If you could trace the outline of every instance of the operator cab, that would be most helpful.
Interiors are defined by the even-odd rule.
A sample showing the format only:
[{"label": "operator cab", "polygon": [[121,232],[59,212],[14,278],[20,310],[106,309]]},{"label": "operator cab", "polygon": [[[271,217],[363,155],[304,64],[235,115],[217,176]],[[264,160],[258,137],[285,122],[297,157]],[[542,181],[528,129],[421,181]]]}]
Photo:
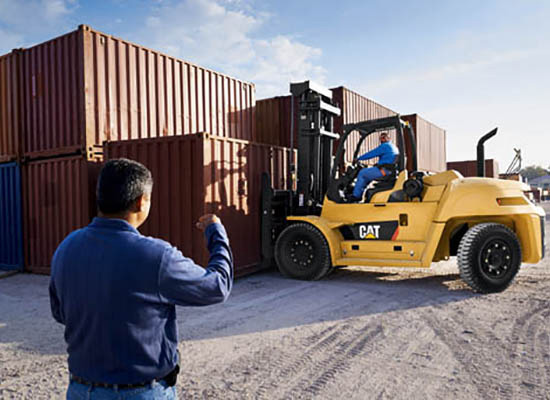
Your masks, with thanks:
[{"label": "operator cab", "polygon": [[[416,147],[412,127],[400,119],[399,115],[390,117],[344,125],[332,169],[330,182],[327,192],[328,199],[337,203],[347,203],[352,194],[357,177],[362,167],[358,161],[358,157],[363,153],[376,146],[377,134],[384,132],[389,133],[399,149],[399,154],[394,164],[376,165],[389,172],[386,176],[373,180],[374,185],[364,192],[362,202],[367,204],[377,198],[383,198],[385,202],[402,202],[415,197],[420,197],[423,173],[413,172],[410,180],[406,168],[405,157],[404,128],[408,126],[409,139],[413,157],[413,171],[416,171]],[[389,192],[382,196],[374,196],[382,192]]]}]

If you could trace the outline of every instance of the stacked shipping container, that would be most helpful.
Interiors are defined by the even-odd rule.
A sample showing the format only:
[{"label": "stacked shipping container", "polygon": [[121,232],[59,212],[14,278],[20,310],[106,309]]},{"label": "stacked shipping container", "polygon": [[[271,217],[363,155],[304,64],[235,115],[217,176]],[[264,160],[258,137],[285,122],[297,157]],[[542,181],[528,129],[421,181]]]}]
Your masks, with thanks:
[{"label": "stacked shipping container", "polygon": [[25,117],[23,121],[24,143],[24,155],[29,157],[80,152],[94,159],[94,146],[99,146],[106,140],[119,140],[181,135],[207,130],[215,135],[250,140],[254,139],[254,108],[255,102],[254,85],[203,68],[94,30],[86,26],[80,26],[78,30],[23,51],[21,79]]},{"label": "stacked shipping container", "polygon": [[222,138],[205,134],[178,137],[110,142],[105,144],[106,159],[125,157],[139,161],[151,170],[155,181],[149,218],[140,229],[143,234],[163,238],[175,245],[187,256],[204,265],[208,260],[203,236],[195,227],[194,223],[204,213],[215,213],[220,216],[227,230],[234,254],[236,275],[242,275],[256,269],[260,262],[260,184],[262,172],[270,172],[273,186],[278,189],[287,188],[287,166],[292,155],[289,149],[235,139]]},{"label": "stacked shipping container", "polygon": [[[257,104],[256,119],[256,129],[257,135],[263,142],[286,146],[291,146],[290,133],[291,129],[291,96],[285,96],[259,100]],[[446,131],[414,114],[402,117],[412,124],[416,134],[418,169],[423,171],[440,172],[446,170]],[[333,100],[341,109],[341,116],[334,118],[334,132],[343,134],[343,125],[368,120],[397,115],[394,111],[375,102],[345,87],[332,88]],[[356,131],[347,138],[345,160],[351,162],[353,158],[353,151],[360,139],[360,135]],[[380,145],[377,135],[372,135],[361,145],[360,154],[364,153]],[[294,147],[297,143],[298,119],[298,99],[294,100]],[[408,169],[412,170],[412,160],[410,150],[410,145],[407,140],[406,145],[408,152]],[[395,144],[396,139],[395,132],[389,132]]]},{"label": "stacked shipping container", "polygon": [[[255,89],[253,85],[102,33],[81,25],[77,30],[26,50],[16,51],[0,58],[0,96],[0,161],[18,159],[22,161],[24,254],[27,271],[48,273],[51,257],[59,242],[71,231],[87,224],[95,213],[94,189],[103,156],[101,147],[106,140],[112,154],[116,141],[128,141],[146,153],[124,153],[133,158],[147,162],[160,183],[155,190],[168,190],[171,183],[180,188],[175,202],[165,204],[171,197],[155,196],[158,206],[153,207],[150,221],[144,227],[146,233],[163,237],[187,248],[190,230],[200,211],[217,211],[228,225],[240,273],[244,273],[259,262],[259,246],[250,247],[259,236],[259,182],[262,171],[272,172],[275,187],[284,187],[289,154],[285,149],[255,144],[250,140],[258,140],[255,133]],[[182,208],[179,200],[190,201],[185,195],[195,180],[204,198],[193,197],[193,209]],[[194,242],[191,254],[204,262],[204,250]],[[178,159],[178,165],[161,158],[173,152]],[[207,131],[216,136],[205,135],[176,138],[201,131]],[[173,220],[187,224],[186,229],[174,230]],[[193,147],[199,153],[188,154]],[[239,234],[236,227],[246,227]]]},{"label": "stacked shipping container", "polygon": [[84,157],[77,155],[39,160],[23,164],[23,172],[24,248],[26,270],[36,273],[49,273],[51,259],[55,250],[60,242],[72,231],[88,224],[95,213],[95,186],[101,164],[96,162],[89,162]]},{"label": "stacked shipping container", "polygon": [[19,124],[19,100],[18,81],[19,51],[15,50],[10,53],[0,57],[0,270],[17,270],[22,269],[24,264],[23,255],[23,247],[21,205],[21,174],[20,165],[16,162],[20,151],[19,142],[20,129]]}]

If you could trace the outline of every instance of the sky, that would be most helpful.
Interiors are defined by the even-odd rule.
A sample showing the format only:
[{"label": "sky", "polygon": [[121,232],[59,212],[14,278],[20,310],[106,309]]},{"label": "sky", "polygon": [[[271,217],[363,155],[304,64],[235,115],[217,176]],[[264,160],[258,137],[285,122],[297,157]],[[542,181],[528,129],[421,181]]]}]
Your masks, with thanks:
[{"label": "sky", "polygon": [[514,147],[522,150],[523,166],[532,165],[550,166],[550,22],[550,0],[427,1],[339,0],[96,0],[0,0],[0,55],[14,48],[30,46],[75,29],[79,23],[256,84],[256,99],[288,94],[290,82],[311,79],[328,87],[345,86],[402,114],[415,113],[447,130],[447,161],[475,159],[477,139],[495,127],[499,128],[498,135],[486,142],[485,157],[498,159],[502,173],[514,158]]}]

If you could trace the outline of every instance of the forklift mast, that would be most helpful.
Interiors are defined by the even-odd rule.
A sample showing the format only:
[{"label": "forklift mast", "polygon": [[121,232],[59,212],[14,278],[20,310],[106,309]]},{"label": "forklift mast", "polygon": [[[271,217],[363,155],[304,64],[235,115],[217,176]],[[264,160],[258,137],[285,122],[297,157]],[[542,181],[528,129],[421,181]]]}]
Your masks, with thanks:
[{"label": "forklift mast", "polygon": [[297,190],[272,190],[270,174],[263,172],[261,183],[261,243],[262,263],[265,268],[274,263],[274,244],[279,234],[287,224],[287,217],[291,215],[320,215],[322,203],[330,182],[333,148],[333,141],[340,136],[333,132],[333,118],[340,115],[340,109],[332,105],[332,92],[310,81],[291,84],[290,89],[293,99],[297,98],[299,115],[298,132],[298,164],[292,168],[297,172]]},{"label": "forklift mast", "polygon": [[298,139],[297,191],[294,196],[293,207],[293,213],[299,215],[320,214],[320,206],[328,189],[330,177],[333,153],[333,141],[339,138],[339,134],[333,133],[334,117],[340,115],[340,109],[332,104],[332,92],[309,81],[298,83],[291,83],[290,88],[293,98],[297,98],[299,110]]}]

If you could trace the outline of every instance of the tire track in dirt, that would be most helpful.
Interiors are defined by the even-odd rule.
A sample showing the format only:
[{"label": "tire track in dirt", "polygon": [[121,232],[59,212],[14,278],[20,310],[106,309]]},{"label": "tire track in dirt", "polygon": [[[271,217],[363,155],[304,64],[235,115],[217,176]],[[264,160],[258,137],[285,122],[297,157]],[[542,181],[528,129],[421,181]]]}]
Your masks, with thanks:
[{"label": "tire track in dirt", "polygon": [[[467,319],[468,327],[472,330],[466,329],[464,325],[459,325],[454,315],[447,313],[447,319],[443,321],[435,315],[434,310],[424,310],[421,314],[440,342],[451,352],[452,356],[461,366],[461,371],[468,376],[468,382],[473,385],[477,392],[479,398],[513,399],[513,385],[504,378],[509,378],[510,371],[500,371],[497,367],[508,365],[509,361],[506,351],[488,353],[484,352],[486,342],[490,342],[492,349],[497,342],[504,349],[508,346],[493,333],[480,325],[472,326],[476,322],[472,319]],[[464,321],[464,317],[462,316],[457,320]]]},{"label": "tire track in dirt", "polygon": [[310,368],[311,372],[304,371],[307,375],[301,378],[299,382],[289,391],[284,396],[285,399],[293,399],[301,397],[305,394],[313,398],[321,394],[326,385],[332,382],[336,376],[345,372],[351,367],[355,357],[360,356],[375,337],[383,334],[383,328],[380,324],[372,328],[371,322],[360,329],[366,333],[352,337],[350,340],[339,341],[335,344],[335,348],[333,352],[328,354],[328,358],[318,359],[314,360]]},{"label": "tire track in dirt", "polygon": [[262,399],[269,399],[273,395],[272,391],[276,389],[281,382],[285,382],[285,386],[294,379],[300,376],[300,372],[307,368],[306,366],[313,364],[319,354],[327,354],[331,353],[331,349],[334,345],[338,346],[339,341],[342,336],[346,336],[351,327],[348,323],[339,328],[336,324],[320,332],[307,337],[302,341],[301,345],[307,349],[302,355],[296,358],[294,354],[287,354],[287,356],[278,360],[273,378],[273,379],[260,385],[256,393],[257,398]]},{"label": "tire track in dirt", "polygon": [[[550,350],[549,333],[550,329],[548,321],[550,316],[549,301],[543,301],[534,308],[524,313],[516,322],[513,327],[512,336],[515,345],[511,352],[518,360],[517,367],[522,371],[520,384],[522,389],[515,394],[517,398],[546,398],[550,397],[548,393],[550,385]],[[542,364],[544,368],[536,367]]]},{"label": "tire track in dirt", "polygon": [[[206,393],[208,398],[236,398],[272,399],[274,395],[280,388],[281,384],[286,386],[301,374],[301,370],[303,370],[322,354],[330,354],[332,346],[339,341],[342,335],[348,335],[347,331],[351,328],[348,324],[342,325],[336,323],[317,332],[314,332],[295,343],[281,344],[284,340],[253,352],[244,354],[228,364],[224,364],[220,370],[211,371],[210,375],[214,377],[209,383],[207,392],[202,391],[198,393],[194,388],[199,384],[183,376],[182,385],[187,388],[184,393],[184,398],[204,397]],[[232,382],[228,386],[227,382]]]}]

